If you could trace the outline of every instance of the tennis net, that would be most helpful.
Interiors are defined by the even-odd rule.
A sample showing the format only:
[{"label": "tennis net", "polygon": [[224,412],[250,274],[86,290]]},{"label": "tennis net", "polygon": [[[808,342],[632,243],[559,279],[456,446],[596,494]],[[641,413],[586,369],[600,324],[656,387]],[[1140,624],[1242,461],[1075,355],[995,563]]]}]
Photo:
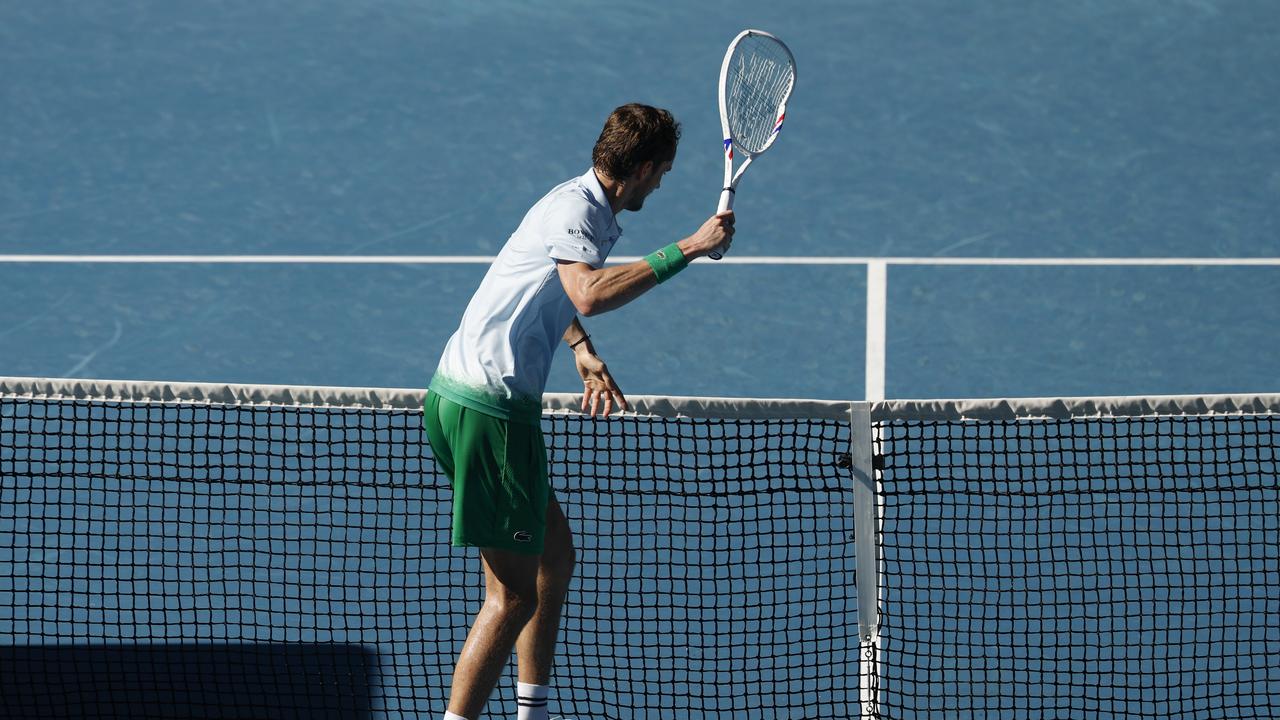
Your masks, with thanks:
[{"label": "tennis net", "polygon": [[[9,379],[0,388],[0,697],[17,716],[99,718],[183,717],[422,718],[442,715],[454,660],[484,594],[475,552],[449,548],[449,490],[430,457],[422,430],[420,392]],[[795,706],[795,717],[840,717],[856,706],[856,684],[848,680],[857,653],[848,471],[836,462],[849,440],[848,403],[689,401],[631,398],[648,413],[598,422],[564,410],[545,414],[552,483],[577,535],[578,567],[558,649],[555,710],[571,718],[754,717]],[[514,706],[515,677],[510,672],[489,704],[489,716],[502,717]]]},{"label": "tennis net", "polygon": [[884,718],[1271,718],[1280,712],[1280,486],[1277,474],[1280,401],[1269,397],[1140,398],[974,402],[889,402],[875,409],[880,569],[876,682],[878,709]]},{"label": "tennis net", "polygon": [[[1262,718],[1280,706],[1280,494],[1275,459],[1280,400],[1275,397],[888,403],[632,398],[639,412],[606,420],[577,416],[570,396],[548,396],[544,421],[553,485],[575,531],[579,565],[565,615],[554,684],[557,712],[571,718],[914,718],[933,717]],[[473,554],[448,547],[449,493],[421,433],[421,394],[409,391],[21,379],[0,379],[0,697],[16,717],[436,717],[443,709],[453,663],[484,592]],[[514,707],[514,675],[509,673],[488,708],[498,718]]]}]

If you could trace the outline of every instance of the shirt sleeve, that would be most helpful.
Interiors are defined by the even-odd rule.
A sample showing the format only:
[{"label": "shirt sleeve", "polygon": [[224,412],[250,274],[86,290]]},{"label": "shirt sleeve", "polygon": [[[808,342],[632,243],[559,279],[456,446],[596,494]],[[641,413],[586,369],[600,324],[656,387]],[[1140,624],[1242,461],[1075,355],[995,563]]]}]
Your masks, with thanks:
[{"label": "shirt sleeve", "polygon": [[590,203],[572,198],[561,198],[552,203],[543,218],[540,230],[548,255],[553,259],[574,262],[583,262],[597,268],[603,266],[604,256],[601,250],[597,227],[592,223]]}]

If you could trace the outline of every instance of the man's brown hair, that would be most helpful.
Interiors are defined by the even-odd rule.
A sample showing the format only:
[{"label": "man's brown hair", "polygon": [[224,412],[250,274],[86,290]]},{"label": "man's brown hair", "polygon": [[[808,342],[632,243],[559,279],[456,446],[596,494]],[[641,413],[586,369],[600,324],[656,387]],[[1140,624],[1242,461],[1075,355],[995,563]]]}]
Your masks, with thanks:
[{"label": "man's brown hair", "polygon": [[610,114],[594,147],[592,158],[594,167],[615,180],[622,180],[632,176],[647,160],[659,164],[673,160],[680,137],[680,125],[669,111],[637,103],[619,106]]}]

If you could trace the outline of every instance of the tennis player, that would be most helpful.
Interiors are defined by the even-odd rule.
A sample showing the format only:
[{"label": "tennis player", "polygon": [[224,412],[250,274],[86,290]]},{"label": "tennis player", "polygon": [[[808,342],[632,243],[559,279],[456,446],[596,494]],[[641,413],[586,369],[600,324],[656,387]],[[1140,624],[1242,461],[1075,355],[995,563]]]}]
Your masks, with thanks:
[{"label": "tennis player", "polygon": [[577,316],[600,314],[622,306],[680,272],[690,261],[731,244],[735,217],[728,211],[709,218],[696,232],[633,263],[604,267],[604,262],[622,233],[616,218],[621,211],[639,211],[674,163],[681,128],[670,112],[638,103],[614,109],[594,146],[590,170],[555,187],[529,210],[489,269],[444,350],[425,401],[425,428],[437,462],[453,483],[452,545],[478,548],[486,583],[485,602],[474,620],[455,667],[446,720],[478,720],[514,648],[518,658],[519,720],[547,720],[552,667],[562,605],[574,568],[575,552],[567,520],[549,488],[545,445],[540,426],[541,398],[559,340],[570,346],[584,384],[583,411],[595,415],[627,408],[626,400]]}]

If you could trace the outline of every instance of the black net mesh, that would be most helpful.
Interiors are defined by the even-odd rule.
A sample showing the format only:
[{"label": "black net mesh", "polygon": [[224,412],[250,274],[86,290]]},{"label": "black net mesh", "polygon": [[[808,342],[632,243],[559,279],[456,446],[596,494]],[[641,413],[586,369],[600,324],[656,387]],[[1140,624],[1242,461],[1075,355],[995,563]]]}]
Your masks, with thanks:
[{"label": "black net mesh", "polygon": [[1280,711],[1280,494],[1276,458],[1280,417],[1272,415],[1046,420],[880,423],[876,448],[882,464],[881,715],[887,718],[1274,718]]},{"label": "black net mesh", "polygon": [[[475,551],[448,547],[448,485],[436,472],[415,410],[0,398],[0,697],[9,716],[36,718],[424,718],[442,715],[454,660],[483,594]],[[575,531],[579,563],[560,639],[554,710],[569,718],[769,717],[784,707],[792,718],[846,717],[858,703],[850,473],[837,462],[849,445],[848,423],[809,419],[774,421],[619,419],[606,421],[550,415],[544,420],[554,487]],[[489,717],[514,716],[515,678],[510,671],[489,705]]]},{"label": "black net mesh", "polygon": [[[475,552],[448,547],[449,491],[430,458],[418,410],[26,398],[0,400],[0,715],[25,718],[416,718],[442,715],[453,662],[483,595]],[[1193,416],[996,421],[882,421],[874,429],[881,507],[880,639],[874,712],[883,718],[1271,718],[1280,706],[1280,510],[1276,415]],[[553,485],[575,531],[579,560],[560,642],[553,711],[569,718],[841,718],[858,716],[859,685],[850,430],[845,421],[627,418],[603,420],[551,414],[544,417]],[[489,717],[513,715],[515,674],[509,672],[489,705]]]}]

